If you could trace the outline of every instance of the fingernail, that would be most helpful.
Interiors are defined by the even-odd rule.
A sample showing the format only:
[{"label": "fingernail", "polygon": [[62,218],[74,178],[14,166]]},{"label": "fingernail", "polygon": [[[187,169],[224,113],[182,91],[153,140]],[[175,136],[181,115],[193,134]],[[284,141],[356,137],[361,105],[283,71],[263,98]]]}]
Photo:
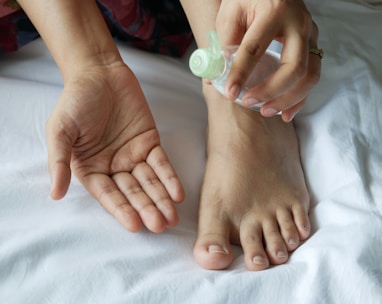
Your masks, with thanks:
[{"label": "fingernail", "polygon": [[263,258],[265,257],[259,256],[255,256],[253,259],[253,263],[256,264],[260,265],[264,265],[268,264],[267,259]]},{"label": "fingernail", "polygon": [[255,98],[251,97],[250,97],[246,99],[245,102],[246,106],[250,107],[251,106],[261,103],[260,101]]},{"label": "fingernail", "polygon": [[219,253],[223,254],[228,255],[228,251],[227,249],[222,247],[218,245],[210,245],[208,248],[208,252],[211,253]]},{"label": "fingernail", "polygon": [[286,258],[287,256],[285,252],[283,251],[279,251],[279,253],[278,251],[276,255],[277,257],[278,258]]},{"label": "fingernail", "polygon": [[236,99],[240,93],[240,87],[237,85],[233,85],[229,90],[230,97],[233,99]]},{"label": "fingernail", "polygon": [[267,108],[263,110],[263,115],[266,116],[272,116],[276,115],[279,111],[273,108]]},{"label": "fingernail", "polygon": [[295,115],[290,115],[292,116],[287,117],[287,120],[286,118],[285,120],[283,116],[283,121],[287,123],[289,123],[293,120],[294,116]]},{"label": "fingernail", "polygon": [[292,114],[289,118],[287,122],[291,122],[295,117],[298,112],[296,112]]}]

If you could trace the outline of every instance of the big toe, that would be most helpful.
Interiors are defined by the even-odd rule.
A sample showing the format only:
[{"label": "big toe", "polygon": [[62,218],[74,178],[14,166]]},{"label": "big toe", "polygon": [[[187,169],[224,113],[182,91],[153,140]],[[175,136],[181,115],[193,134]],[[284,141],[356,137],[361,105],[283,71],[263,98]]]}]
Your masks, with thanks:
[{"label": "big toe", "polygon": [[229,224],[217,219],[217,217],[207,213],[208,214],[202,212],[199,220],[198,235],[194,248],[194,255],[196,260],[204,269],[217,270],[225,269],[230,266],[233,260],[233,254],[229,239]]}]

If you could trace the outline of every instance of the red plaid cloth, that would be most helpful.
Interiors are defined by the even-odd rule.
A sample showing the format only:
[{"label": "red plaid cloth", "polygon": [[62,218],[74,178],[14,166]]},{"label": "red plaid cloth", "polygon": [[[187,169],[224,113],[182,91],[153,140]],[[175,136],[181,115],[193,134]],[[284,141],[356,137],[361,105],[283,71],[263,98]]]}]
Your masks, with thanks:
[{"label": "red plaid cloth", "polygon": [[[103,14],[107,24],[113,36],[117,39],[147,51],[175,56],[182,56],[187,49],[193,38],[191,31],[184,13],[178,0],[99,0],[97,2]],[[0,52],[9,52],[14,51],[39,36],[35,29],[27,17],[14,0],[0,0]]]}]

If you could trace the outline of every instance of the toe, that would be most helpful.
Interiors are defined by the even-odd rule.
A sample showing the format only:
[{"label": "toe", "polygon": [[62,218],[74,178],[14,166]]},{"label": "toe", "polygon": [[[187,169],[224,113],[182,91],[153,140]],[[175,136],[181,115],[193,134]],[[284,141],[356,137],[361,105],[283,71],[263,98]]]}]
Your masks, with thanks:
[{"label": "toe", "polygon": [[282,236],[280,232],[278,224],[275,219],[266,219],[263,223],[263,231],[266,248],[266,250],[270,263],[276,265],[284,263],[288,260],[288,252]]},{"label": "toe", "polygon": [[304,206],[300,204],[297,204],[293,206],[292,210],[294,222],[295,222],[297,230],[299,234],[300,240],[304,240],[308,238],[310,236],[311,232],[311,227],[310,220],[308,214],[308,212]]},{"label": "toe", "polygon": [[199,219],[198,234],[197,240],[194,247],[194,255],[196,260],[203,268],[213,270],[220,270],[229,267],[233,259],[232,249],[229,240],[229,225],[228,221],[216,216],[217,215],[210,212],[205,212],[208,210],[203,210]]},{"label": "toe", "polygon": [[277,219],[281,235],[288,250],[288,251],[292,251],[294,250],[299,246],[300,242],[300,237],[295,223],[292,215],[289,210],[284,210],[284,209],[277,212]]},{"label": "toe", "polygon": [[206,269],[213,270],[220,270],[225,269],[231,265],[233,257],[229,245],[227,246],[226,241],[222,240],[220,235],[212,234],[205,234],[200,236],[199,236],[194,248],[194,254],[195,258],[199,265]]},{"label": "toe", "polygon": [[264,270],[269,267],[269,261],[264,247],[262,233],[262,229],[260,224],[252,223],[248,223],[245,221],[243,221],[240,228],[240,240],[244,253],[245,259],[245,263],[248,269],[254,271]]}]

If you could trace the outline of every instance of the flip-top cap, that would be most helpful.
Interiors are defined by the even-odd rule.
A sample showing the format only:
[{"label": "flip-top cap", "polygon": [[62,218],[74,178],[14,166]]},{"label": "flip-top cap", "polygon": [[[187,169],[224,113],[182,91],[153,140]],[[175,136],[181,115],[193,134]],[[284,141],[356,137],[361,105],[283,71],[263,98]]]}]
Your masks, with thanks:
[{"label": "flip-top cap", "polygon": [[191,56],[189,61],[189,65],[190,69],[194,75],[204,78],[212,80],[217,78],[224,72],[225,66],[225,60],[221,51],[221,47],[216,31],[209,31],[208,36],[209,48],[201,48],[194,51]]}]

